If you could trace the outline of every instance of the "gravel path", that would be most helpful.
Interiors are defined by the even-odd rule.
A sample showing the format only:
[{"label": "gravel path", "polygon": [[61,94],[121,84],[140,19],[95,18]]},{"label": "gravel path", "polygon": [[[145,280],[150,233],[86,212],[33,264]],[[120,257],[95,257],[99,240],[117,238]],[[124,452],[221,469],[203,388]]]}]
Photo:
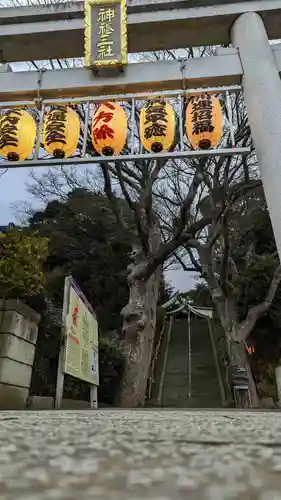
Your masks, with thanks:
[{"label": "gravel path", "polygon": [[0,500],[40,500],[55,499],[102,500],[171,500],[177,500],[189,498],[200,500],[226,500],[230,499],[249,500],[281,500],[281,412],[193,411],[125,411],[94,411],[48,412],[0,412]]}]

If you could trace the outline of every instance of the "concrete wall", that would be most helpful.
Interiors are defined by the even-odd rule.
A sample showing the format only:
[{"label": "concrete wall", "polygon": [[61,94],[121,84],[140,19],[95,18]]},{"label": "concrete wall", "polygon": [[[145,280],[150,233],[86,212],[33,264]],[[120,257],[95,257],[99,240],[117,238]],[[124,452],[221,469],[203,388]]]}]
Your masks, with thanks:
[{"label": "concrete wall", "polygon": [[37,340],[38,326],[40,319],[40,315],[20,301],[15,299],[11,299],[6,301],[0,299],[0,409],[25,409],[28,396],[36,344]]}]

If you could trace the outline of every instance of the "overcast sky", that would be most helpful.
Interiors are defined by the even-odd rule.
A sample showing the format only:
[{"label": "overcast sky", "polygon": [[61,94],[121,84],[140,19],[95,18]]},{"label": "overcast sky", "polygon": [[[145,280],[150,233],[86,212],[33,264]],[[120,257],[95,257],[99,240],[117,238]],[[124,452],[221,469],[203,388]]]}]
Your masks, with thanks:
[{"label": "overcast sky", "polygon": [[17,202],[25,200],[28,198],[28,193],[26,192],[26,188],[25,184],[28,178],[28,169],[20,168],[12,168],[4,173],[3,168],[0,172],[1,177],[0,178],[0,225],[4,225],[15,220],[12,212],[11,205],[13,202]]}]

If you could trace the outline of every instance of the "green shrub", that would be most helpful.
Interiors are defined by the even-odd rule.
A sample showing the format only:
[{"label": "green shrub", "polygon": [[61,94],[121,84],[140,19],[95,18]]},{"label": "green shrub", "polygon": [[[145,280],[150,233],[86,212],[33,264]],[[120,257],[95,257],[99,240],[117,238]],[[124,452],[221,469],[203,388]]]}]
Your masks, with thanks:
[{"label": "green shrub", "polygon": [[118,391],[121,377],[124,365],[124,344],[115,337],[108,338],[107,336],[100,339],[99,352],[100,385],[99,390],[99,402],[110,405],[114,405],[114,400]]}]

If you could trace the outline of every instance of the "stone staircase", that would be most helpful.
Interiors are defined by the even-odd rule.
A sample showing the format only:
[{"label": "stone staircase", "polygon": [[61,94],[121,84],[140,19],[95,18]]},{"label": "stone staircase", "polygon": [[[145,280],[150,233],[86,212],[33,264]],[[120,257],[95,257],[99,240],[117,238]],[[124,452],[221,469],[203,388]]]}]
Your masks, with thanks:
[{"label": "stone staircase", "polygon": [[191,397],[189,400],[188,389],[188,321],[186,317],[182,319],[174,319],[169,346],[161,403],[162,407],[191,408],[207,408],[222,407],[221,396],[210,336],[209,334],[207,321],[204,319],[196,318],[191,320],[191,348],[192,352],[191,361]]}]

